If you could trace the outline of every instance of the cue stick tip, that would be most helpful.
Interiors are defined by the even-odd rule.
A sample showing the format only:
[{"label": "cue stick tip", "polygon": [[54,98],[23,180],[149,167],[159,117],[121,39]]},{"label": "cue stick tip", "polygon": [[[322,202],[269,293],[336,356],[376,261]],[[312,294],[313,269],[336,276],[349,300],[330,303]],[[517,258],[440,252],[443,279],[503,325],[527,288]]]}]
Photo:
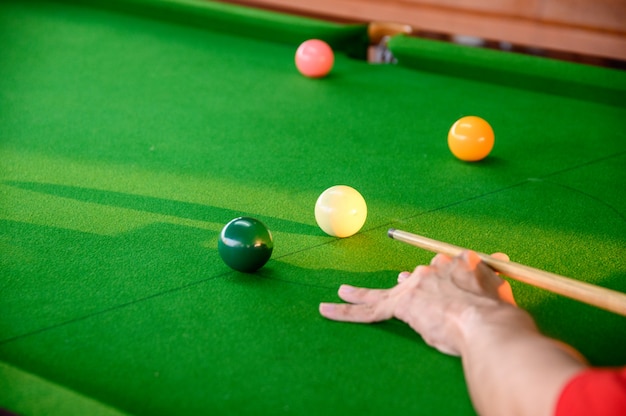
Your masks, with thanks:
[{"label": "cue stick tip", "polygon": [[390,228],[387,233],[388,237],[393,239],[394,238],[394,234],[396,230],[395,228]]}]

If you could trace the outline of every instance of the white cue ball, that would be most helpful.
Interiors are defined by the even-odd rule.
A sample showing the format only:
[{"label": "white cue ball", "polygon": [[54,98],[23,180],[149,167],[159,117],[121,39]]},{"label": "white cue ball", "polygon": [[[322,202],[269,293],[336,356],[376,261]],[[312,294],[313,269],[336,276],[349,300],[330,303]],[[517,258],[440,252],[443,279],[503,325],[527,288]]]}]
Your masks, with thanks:
[{"label": "white cue ball", "polygon": [[365,223],[367,215],[367,206],[365,200],[359,192],[351,187],[343,185],[338,185],[329,188],[322,193],[317,200],[315,207],[315,218],[318,225],[324,232],[331,236],[343,238],[351,236],[357,233]]}]

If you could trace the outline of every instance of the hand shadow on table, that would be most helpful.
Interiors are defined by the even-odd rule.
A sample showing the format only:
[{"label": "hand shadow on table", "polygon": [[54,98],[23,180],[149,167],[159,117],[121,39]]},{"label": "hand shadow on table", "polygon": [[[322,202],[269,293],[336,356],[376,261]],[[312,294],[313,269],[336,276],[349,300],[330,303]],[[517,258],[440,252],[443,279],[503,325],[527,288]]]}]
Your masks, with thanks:
[{"label": "hand shadow on table", "polygon": [[[623,348],[626,343],[626,333],[622,330],[625,317],[573,300],[562,297],[525,284],[518,290],[533,293],[534,301],[532,305],[518,305],[529,311],[544,334],[566,342],[582,353],[592,365],[607,366],[616,366],[623,365],[626,358],[626,353]],[[282,263],[276,270],[271,264],[251,276],[256,285],[272,280],[299,286],[317,287],[321,288],[319,297],[315,299],[311,308],[315,309],[319,302],[343,302],[337,295],[338,287],[344,283],[367,288],[392,288],[396,283],[397,272],[392,270],[383,270],[371,272],[354,272],[330,269],[307,269]],[[368,325],[373,331],[380,331],[421,344],[425,344],[422,338],[407,323],[394,319]],[[626,290],[626,274],[609,275],[603,282],[604,286],[620,291]],[[296,281],[282,277],[303,276]],[[242,276],[242,284],[251,277]],[[340,323],[346,325],[365,325],[363,324]]]},{"label": "hand shadow on table", "polygon": [[319,235],[319,229],[315,226],[271,216],[219,207],[142,195],[102,190],[91,188],[46,183],[15,181],[5,181],[4,184],[12,187],[30,191],[78,201],[146,212],[194,220],[221,223],[225,224],[236,217],[247,216],[256,218],[263,222],[272,230],[296,234],[309,235]]},{"label": "hand shadow on table", "polygon": [[[396,319],[392,319],[371,324],[346,323],[327,320],[319,314],[318,307],[320,302],[329,302],[344,303],[338,296],[337,292],[341,284],[348,284],[361,287],[384,289],[391,288],[396,285],[398,271],[392,270],[360,271],[349,271],[331,268],[328,264],[318,268],[309,268],[293,265],[279,259],[271,259],[265,266],[253,273],[242,273],[234,271],[222,277],[229,280],[235,285],[253,288],[261,288],[261,293],[266,290],[268,294],[282,293],[293,293],[290,297],[294,304],[300,304],[302,309],[298,312],[307,317],[324,321],[329,325],[359,325],[366,326],[373,331],[382,331],[396,337],[403,338],[412,342],[424,343],[420,335],[403,322]],[[276,299],[267,306],[274,309]]]},{"label": "hand shadow on table", "polygon": [[[386,270],[364,272],[334,269],[332,259],[321,265],[319,260],[305,260],[307,268],[291,264],[291,256],[307,255],[299,251],[271,260],[256,273],[242,273],[231,269],[220,260],[216,244],[205,244],[217,239],[217,232],[182,225],[166,223],[154,223],[116,235],[102,235],[55,227],[12,221],[0,221],[0,228],[9,235],[21,236],[10,249],[19,270],[8,278],[15,283],[3,288],[4,300],[15,300],[16,307],[10,310],[7,322],[16,322],[0,339],[1,344],[52,328],[56,328],[108,315],[117,311],[171,297],[181,298],[214,299],[217,292],[243,294],[254,299],[268,300],[255,303],[256,307],[249,311],[256,315],[266,308],[269,314],[278,304],[303,317],[303,325],[313,319],[319,323],[325,321],[318,311],[319,302],[341,302],[337,295],[337,288],[343,283],[367,287],[387,288],[395,286],[397,272]],[[397,336],[419,342],[420,338],[406,325],[398,321],[390,321],[371,326],[371,330],[388,332]],[[54,308],[41,308],[40,305],[54,305]],[[23,293],[31,294],[26,300]],[[233,299],[226,296],[224,301]]]}]

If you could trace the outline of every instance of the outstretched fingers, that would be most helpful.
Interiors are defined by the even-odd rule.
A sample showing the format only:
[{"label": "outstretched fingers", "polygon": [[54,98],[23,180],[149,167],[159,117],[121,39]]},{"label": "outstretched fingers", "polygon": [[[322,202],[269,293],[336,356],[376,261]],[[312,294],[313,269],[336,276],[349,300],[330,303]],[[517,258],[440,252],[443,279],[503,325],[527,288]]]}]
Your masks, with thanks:
[{"label": "outstretched fingers", "polygon": [[391,318],[391,317],[381,313],[381,311],[370,304],[361,304],[357,305],[351,304],[321,303],[319,307],[319,311],[321,315],[328,319],[347,322],[366,323],[370,323],[382,321]]},{"label": "outstretched fingers", "polygon": [[339,289],[338,293],[341,299],[348,303],[343,304],[331,303],[321,303],[319,309],[321,315],[329,319],[350,322],[360,322],[365,323],[376,322],[389,319],[393,317],[393,312],[391,303],[389,297],[389,290],[379,289],[369,289],[356,287],[348,285],[342,285]]},{"label": "outstretched fingers", "polygon": [[375,289],[361,288],[345,284],[340,286],[338,293],[339,297],[346,302],[355,304],[376,303],[388,297],[388,290],[384,289]]}]

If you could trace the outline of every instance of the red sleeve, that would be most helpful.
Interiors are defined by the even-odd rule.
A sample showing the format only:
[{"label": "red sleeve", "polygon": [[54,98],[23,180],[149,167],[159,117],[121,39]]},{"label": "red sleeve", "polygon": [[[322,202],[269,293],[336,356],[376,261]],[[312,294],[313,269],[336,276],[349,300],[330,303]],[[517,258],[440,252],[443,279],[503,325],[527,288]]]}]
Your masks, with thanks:
[{"label": "red sleeve", "polygon": [[576,375],[567,383],[560,396],[557,404],[555,416],[586,416],[590,415],[599,416],[621,416],[626,415],[626,367],[613,369],[605,368],[590,368]]}]

